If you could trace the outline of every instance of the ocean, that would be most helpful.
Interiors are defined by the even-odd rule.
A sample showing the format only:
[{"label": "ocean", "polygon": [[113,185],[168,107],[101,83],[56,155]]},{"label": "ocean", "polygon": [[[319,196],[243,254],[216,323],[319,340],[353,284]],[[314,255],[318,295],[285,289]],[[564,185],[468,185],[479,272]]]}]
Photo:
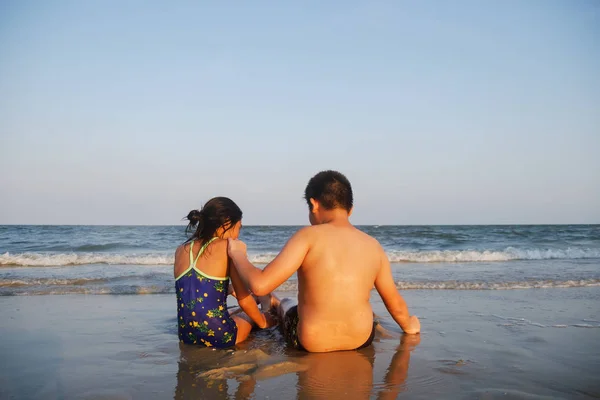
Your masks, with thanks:
[{"label": "ocean", "polygon": [[[600,286],[600,225],[503,225],[499,226],[362,226],[358,228],[378,239],[388,255],[399,290],[418,289],[487,290]],[[0,226],[0,295],[87,294],[135,294],[172,293],[174,289],[172,269],[174,249],[187,239],[184,226]],[[244,226],[240,237],[248,244],[249,259],[260,267],[272,260],[299,226]],[[290,291],[297,289],[294,276],[281,289]]]}]

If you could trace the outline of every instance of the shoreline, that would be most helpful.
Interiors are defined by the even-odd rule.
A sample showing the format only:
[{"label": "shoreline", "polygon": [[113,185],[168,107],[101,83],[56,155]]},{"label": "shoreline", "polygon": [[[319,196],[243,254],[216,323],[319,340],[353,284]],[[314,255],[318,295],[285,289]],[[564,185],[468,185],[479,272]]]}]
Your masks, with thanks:
[{"label": "shoreline", "polygon": [[[420,316],[423,329],[418,343],[411,342],[391,319],[377,295],[372,296],[371,304],[392,337],[375,336],[374,344],[365,351],[316,354],[299,353],[287,348],[276,328],[253,333],[251,339],[230,350],[219,351],[191,346],[179,346],[176,333],[175,296],[166,294],[147,296],[115,295],[14,296],[0,297],[1,333],[0,356],[5,361],[0,368],[0,397],[33,398],[202,398],[210,393],[210,398],[250,397],[293,398],[299,397],[356,398],[407,396],[411,398],[584,398],[600,395],[600,384],[596,378],[600,365],[600,349],[597,345],[600,332],[599,287],[535,291],[472,291],[416,290],[403,292],[412,314]],[[276,291],[282,298],[296,293]]]}]

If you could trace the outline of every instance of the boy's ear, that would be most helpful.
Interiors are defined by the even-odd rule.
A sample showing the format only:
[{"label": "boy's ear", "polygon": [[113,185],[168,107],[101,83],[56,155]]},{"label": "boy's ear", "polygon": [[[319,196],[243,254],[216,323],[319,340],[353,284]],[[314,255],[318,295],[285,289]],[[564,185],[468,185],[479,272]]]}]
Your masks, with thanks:
[{"label": "boy's ear", "polygon": [[310,198],[309,200],[311,204],[312,207],[311,210],[312,213],[315,213],[319,211],[319,202],[313,198]]},{"label": "boy's ear", "polygon": [[348,217],[350,217],[352,215],[353,211],[353,207],[352,206],[348,213]]}]

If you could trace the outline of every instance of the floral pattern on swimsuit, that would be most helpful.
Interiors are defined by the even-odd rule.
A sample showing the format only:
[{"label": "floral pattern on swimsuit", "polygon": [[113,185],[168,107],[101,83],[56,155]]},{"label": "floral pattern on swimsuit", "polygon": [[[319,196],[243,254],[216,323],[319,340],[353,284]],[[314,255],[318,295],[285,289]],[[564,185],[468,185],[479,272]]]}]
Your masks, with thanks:
[{"label": "floral pattern on swimsuit", "polygon": [[229,279],[225,278],[208,277],[193,266],[185,272],[175,282],[177,302],[178,326],[178,333],[180,341],[184,343],[202,345],[207,347],[224,348],[235,345],[237,334],[237,326],[227,310],[227,302]]}]

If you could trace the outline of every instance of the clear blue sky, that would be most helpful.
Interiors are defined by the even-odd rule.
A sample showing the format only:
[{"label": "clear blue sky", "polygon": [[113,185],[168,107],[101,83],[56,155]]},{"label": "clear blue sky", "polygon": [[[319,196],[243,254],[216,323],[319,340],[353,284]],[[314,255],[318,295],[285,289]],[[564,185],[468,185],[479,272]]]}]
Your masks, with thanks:
[{"label": "clear blue sky", "polygon": [[246,224],[307,224],[307,208],[301,197],[308,179],[321,169],[337,169],[349,176],[355,191],[355,224],[600,223],[600,2],[594,0],[444,1],[273,1],[207,2],[185,1],[9,1],[0,1],[0,223],[87,224],[176,224],[189,211],[215,195],[228,195],[244,209]]}]

